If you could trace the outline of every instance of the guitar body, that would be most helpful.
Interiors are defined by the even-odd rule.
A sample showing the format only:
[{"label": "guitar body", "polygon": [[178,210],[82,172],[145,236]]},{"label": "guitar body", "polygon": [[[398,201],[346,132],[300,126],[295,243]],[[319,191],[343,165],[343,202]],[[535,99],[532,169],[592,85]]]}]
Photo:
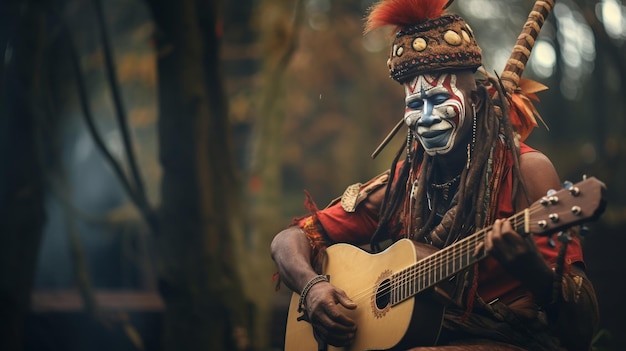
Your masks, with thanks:
[{"label": "guitar body", "polygon": [[[331,283],[344,291],[359,306],[354,310],[346,310],[349,316],[355,320],[357,325],[357,332],[353,343],[347,350],[353,351],[368,350],[383,350],[404,346],[433,345],[438,338],[444,309],[442,305],[424,294],[420,294],[394,305],[385,302],[383,291],[386,277],[403,269],[428,256],[437,250],[433,247],[416,243],[407,239],[402,239],[381,253],[371,254],[357,247],[347,244],[336,244],[329,247],[323,273],[329,275]],[[296,319],[302,314],[298,312],[299,294],[293,293],[290,303],[286,330],[285,351],[318,351],[318,346],[311,324],[306,321]],[[329,346],[327,350],[344,350]]]}]

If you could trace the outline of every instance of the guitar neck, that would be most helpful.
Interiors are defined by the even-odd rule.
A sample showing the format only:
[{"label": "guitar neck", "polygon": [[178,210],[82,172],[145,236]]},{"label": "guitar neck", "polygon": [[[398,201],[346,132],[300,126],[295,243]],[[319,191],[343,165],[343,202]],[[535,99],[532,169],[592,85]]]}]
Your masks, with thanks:
[{"label": "guitar neck", "polygon": [[[489,226],[480,230],[469,236],[449,246],[444,248],[408,267],[392,275],[390,282],[390,300],[392,305],[397,304],[451,277],[459,272],[480,261],[488,256],[483,246],[486,233],[493,227]],[[518,221],[525,225],[527,212],[526,210],[510,217],[509,219],[515,228],[519,230]]]}]

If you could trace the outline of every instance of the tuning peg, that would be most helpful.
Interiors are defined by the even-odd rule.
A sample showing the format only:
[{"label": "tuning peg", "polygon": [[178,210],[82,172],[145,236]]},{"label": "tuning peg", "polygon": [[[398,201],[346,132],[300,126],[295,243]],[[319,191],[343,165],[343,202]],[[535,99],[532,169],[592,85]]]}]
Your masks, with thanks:
[{"label": "tuning peg", "polygon": [[563,189],[567,189],[570,193],[570,194],[574,196],[578,196],[580,194],[580,190],[579,188],[574,186],[574,185],[571,181],[567,180],[562,183],[562,187]]},{"label": "tuning peg", "polygon": [[540,205],[541,204],[544,206],[552,205],[558,203],[559,201],[558,197],[553,195],[557,194],[557,191],[553,189],[549,189],[546,193],[546,197],[545,195],[540,201]]}]

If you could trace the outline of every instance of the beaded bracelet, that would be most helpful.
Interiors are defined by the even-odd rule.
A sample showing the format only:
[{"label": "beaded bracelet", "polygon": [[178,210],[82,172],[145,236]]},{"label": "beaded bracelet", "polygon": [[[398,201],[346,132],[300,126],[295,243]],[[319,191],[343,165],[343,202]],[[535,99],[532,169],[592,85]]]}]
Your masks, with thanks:
[{"label": "beaded bracelet", "polygon": [[305,303],[306,297],[311,288],[316,284],[320,282],[329,282],[329,276],[327,275],[317,275],[307,282],[307,283],[304,287],[300,295],[299,303],[298,308],[298,312],[302,312],[305,308]]}]

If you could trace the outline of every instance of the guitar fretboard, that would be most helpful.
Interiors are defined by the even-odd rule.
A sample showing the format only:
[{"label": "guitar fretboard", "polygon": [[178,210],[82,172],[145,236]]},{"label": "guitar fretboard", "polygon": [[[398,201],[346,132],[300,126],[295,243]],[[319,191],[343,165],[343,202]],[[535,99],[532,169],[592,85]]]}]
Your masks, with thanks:
[{"label": "guitar fretboard", "polygon": [[[491,225],[461,240],[454,244],[442,249],[410,266],[392,275],[391,280],[390,299],[391,305],[397,304],[419,293],[452,276],[470,266],[487,257],[487,254],[481,246],[484,241],[486,233],[491,229]],[[522,217],[524,213],[520,213],[509,218],[513,224]]]}]

